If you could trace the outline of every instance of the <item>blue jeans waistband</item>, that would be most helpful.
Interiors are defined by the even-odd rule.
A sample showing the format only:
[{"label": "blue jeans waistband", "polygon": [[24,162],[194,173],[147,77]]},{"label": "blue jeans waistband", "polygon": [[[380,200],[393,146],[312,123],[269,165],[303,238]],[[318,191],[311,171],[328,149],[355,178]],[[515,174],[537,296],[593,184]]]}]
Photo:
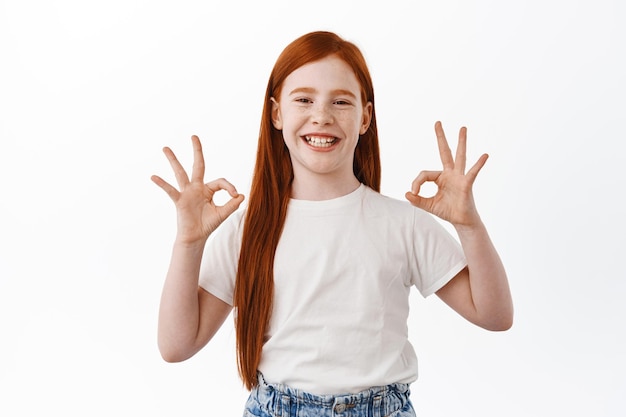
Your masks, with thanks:
[{"label": "blue jeans waistband", "polygon": [[359,417],[363,416],[372,417],[383,417],[399,410],[405,410],[406,414],[399,414],[399,416],[415,416],[410,400],[410,390],[408,384],[394,384],[371,388],[357,393],[337,395],[314,395],[285,385],[267,383],[261,374],[259,374],[259,384],[252,391],[246,407],[249,416],[295,417],[308,416],[331,417]]}]

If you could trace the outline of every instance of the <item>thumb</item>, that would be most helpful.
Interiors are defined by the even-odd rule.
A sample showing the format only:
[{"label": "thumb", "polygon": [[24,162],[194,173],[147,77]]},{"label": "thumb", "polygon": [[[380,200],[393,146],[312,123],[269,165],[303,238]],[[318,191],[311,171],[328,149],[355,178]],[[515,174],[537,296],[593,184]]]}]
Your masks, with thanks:
[{"label": "thumb", "polygon": [[406,192],[405,197],[413,206],[426,210],[429,205],[430,204],[428,204],[431,199],[432,198],[425,198],[411,192]]},{"label": "thumb", "polygon": [[243,194],[238,194],[226,202],[223,206],[219,207],[222,215],[221,217],[225,219],[237,210],[245,198]]}]

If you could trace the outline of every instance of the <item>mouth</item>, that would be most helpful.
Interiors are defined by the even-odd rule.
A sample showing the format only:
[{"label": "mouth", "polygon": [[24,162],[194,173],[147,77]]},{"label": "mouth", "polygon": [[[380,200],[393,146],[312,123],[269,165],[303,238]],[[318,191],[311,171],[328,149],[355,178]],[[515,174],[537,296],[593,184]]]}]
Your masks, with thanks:
[{"label": "mouth", "polygon": [[338,138],[334,137],[326,136],[322,136],[308,135],[303,138],[310,146],[318,148],[326,148],[331,146],[339,140]]}]

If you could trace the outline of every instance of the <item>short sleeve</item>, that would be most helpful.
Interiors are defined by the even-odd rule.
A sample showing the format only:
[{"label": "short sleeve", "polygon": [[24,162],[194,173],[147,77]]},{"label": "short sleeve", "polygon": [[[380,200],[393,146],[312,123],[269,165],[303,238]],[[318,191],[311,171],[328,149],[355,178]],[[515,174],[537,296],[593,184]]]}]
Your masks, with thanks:
[{"label": "short sleeve", "polygon": [[243,210],[239,210],[226,219],[213,233],[209,238],[204,250],[200,271],[199,282],[199,286],[213,295],[232,306],[239,256],[241,245],[243,226]]},{"label": "short sleeve", "polygon": [[467,265],[465,257],[459,242],[430,214],[420,209],[416,208],[414,212],[413,243],[413,253],[416,270],[414,271],[412,284],[419,290],[423,297],[428,297],[443,287]]}]

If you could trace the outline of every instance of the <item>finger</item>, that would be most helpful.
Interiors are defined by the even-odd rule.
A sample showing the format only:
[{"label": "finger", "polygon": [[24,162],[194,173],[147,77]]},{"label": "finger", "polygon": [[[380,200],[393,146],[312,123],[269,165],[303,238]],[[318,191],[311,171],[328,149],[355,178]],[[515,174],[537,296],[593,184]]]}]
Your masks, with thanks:
[{"label": "finger", "polygon": [[467,173],[466,175],[471,181],[473,183],[478,174],[485,164],[488,158],[488,154],[483,154]]},{"label": "finger", "polygon": [[425,198],[418,195],[416,195],[411,192],[407,192],[404,197],[414,206],[422,209],[427,211],[431,211],[430,210],[432,199],[432,197]]},{"label": "finger", "polygon": [[438,179],[442,172],[443,171],[421,171],[412,183],[411,188],[411,193],[414,195],[418,195],[421,187],[425,182],[434,182]]},{"label": "finger", "polygon": [[186,172],[176,157],[173,151],[168,147],[164,147],[163,151],[167,158],[174,172],[175,176],[180,188],[181,188],[189,183],[189,179]]},{"label": "finger", "polygon": [[437,139],[440,156],[444,169],[454,169],[454,162],[453,157],[444,133],[441,122],[437,121],[435,125],[435,131]]},{"label": "finger", "polygon": [[198,181],[203,182],[204,175],[205,171],[205,163],[201,143],[199,139],[196,135],[192,135],[192,141],[194,153],[194,159],[191,178],[192,181]]},{"label": "finger", "polygon": [[466,127],[461,127],[459,134],[459,138],[457,146],[455,161],[454,162],[455,166],[455,170],[463,174],[465,173],[466,163],[466,151],[467,135],[467,131]]},{"label": "finger", "polygon": [[234,185],[230,183],[230,182],[223,178],[220,178],[205,184],[206,186],[211,192],[213,194],[221,190],[227,191],[232,198],[236,197],[240,195],[237,191]]},{"label": "finger", "polygon": [[236,211],[245,198],[243,194],[239,194],[228,201],[222,206],[217,208],[220,212],[220,218],[225,219],[229,216]]},{"label": "finger", "polygon": [[158,176],[154,175],[152,177],[151,175],[151,180],[158,186],[166,192],[171,199],[175,202],[176,202],[180,194],[178,190],[167,182]]}]

